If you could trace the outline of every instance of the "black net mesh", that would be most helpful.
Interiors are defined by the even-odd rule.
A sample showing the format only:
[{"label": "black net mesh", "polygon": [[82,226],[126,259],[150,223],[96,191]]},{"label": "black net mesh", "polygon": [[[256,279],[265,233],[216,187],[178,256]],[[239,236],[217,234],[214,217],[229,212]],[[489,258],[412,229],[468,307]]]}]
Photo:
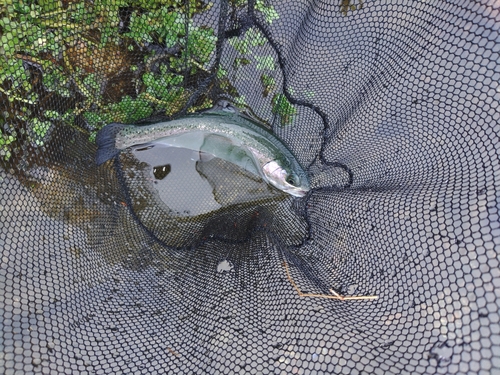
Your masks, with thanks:
[{"label": "black net mesh", "polygon": [[[234,0],[212,2],[197,0],[0,0],[0,327],[0,374],[165,374],[359,374],[500,374],[499,286],[500,200],[499,190],[500,10],[498,1],[302,1]],[[308,170],[313,189],[302,200],[281,194],[229,163],[216,159],[195,162],[197,171],[214,193],[204,199],[193,181],[192,189],[164,190],[170,204],[159,201],[143,165],[128,152],[98,167],[94,161],[96,132],[110,122],[138,123],[177,118],[228,103],[270,127]],[[159,163],[154,171],[157,180],[178,167]],[[337,300],[335,296],[378,296],[375,300]]]}]

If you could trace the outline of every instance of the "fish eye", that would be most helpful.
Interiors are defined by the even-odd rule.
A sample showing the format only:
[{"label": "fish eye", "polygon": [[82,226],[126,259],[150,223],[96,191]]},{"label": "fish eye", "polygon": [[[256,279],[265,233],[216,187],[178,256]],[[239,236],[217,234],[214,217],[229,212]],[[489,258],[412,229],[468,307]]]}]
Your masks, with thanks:
[{"label": "fish eye", "polygon": [[286,181],[289,184],[293,186],[298,186],[299,184],[298,180],[298,176],[294,175],[295,174],[291,174],[287,176]]}]

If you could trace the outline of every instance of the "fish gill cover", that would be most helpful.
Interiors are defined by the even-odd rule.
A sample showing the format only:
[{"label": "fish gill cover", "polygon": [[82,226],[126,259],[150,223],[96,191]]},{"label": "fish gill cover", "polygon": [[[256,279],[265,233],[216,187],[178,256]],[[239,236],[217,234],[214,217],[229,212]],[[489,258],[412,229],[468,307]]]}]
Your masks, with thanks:
[{"label": "fish gill cover", "polygon": [[[100,0],[24,1],[0,0],[0,281],[1,373],[130,373],[134,374],[193,373],[273,373],[487,374],[499,372],[499,187],[499,6],[497,1],[298,1]],[[305,198],[297,199],[278,193],[232,164],[219,159],[204,160],[165,149],[166,158],[147,164],[128,152],[99,167],[94,163],[97,132],[110,122],[140,124],[169,120],[222,105],[227,102],[266,126],[287,145],[307,171],[313,188]],[[181,170],[188,188],[174,188]],[[342,296],[379,297],[341,301]]]}]

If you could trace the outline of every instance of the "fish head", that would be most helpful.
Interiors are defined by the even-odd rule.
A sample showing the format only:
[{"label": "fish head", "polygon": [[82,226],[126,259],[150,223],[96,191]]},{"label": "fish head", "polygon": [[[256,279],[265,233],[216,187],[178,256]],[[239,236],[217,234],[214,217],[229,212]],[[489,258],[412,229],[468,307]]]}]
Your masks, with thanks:
[{"label": "fish head", "polygon": [[286,163],[274,160],[265,164],[262,169],[265,177],[268,182],[275,187],[293,196],[300,197],[305,196],[310,189],[309,181],[306,174],[299,167],[293,168]]}]

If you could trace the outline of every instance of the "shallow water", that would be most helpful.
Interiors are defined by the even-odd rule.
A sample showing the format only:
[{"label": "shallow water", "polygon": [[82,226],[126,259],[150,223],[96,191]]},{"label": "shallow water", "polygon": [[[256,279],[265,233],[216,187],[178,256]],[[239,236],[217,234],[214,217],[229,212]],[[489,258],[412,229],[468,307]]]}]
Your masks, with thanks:
[{"label": "shallow water", "polygon": [[[119,161],[115,166],[127,205],[136,221],[156,240],[164,246],[178,248],[184,248],[195,245],[210,239],[234,242],[246,241],[255,230],[276,230],[287,244],[300,243],[307,234],[307,224],[292,208],[293,198],[268,184],[259,176],[235,164],[216,157],[207,159],[202,153],[182,148],[156,144],[152,147],[147,146],[130,149],[120,154]],[[291,233],[284,233],[284,228],[294,228]]]},{"label": "shallow water", "polygon": [[[178,215],[183,216],[194,216],[210,212],[218,209],[222,206],[215,200],[213,189],[208,181],[197,171],[196,166],[200,159],[199,152],[181,148],[156,145],[154,147],[145,149],[136,149],[130,152],[140,161],[147,164],[146,169],[151,183],[150,186],[156,190],[161,201]],[[178,193],[189,191],[189,195],[188,199],[179,199],[179,196],[186,195]]]}]

